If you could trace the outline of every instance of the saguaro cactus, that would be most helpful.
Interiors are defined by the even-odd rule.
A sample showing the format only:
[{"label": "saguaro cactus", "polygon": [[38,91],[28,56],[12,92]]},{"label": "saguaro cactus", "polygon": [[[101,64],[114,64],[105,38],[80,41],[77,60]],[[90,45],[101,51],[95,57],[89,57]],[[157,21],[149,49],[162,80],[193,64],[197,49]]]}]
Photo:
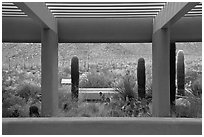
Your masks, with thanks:
[{"label": "saguaro cactus", "polygon": [[71,90],[72,100],[76,100],[77,102],[78,98],[78,94],[79,90],[78,92],[79,82],[79,65],[77,56],[74,56],[71,61],[71,81],[72,85],[71,86]]},{"label": "saguaro cactus", "polygon": [[146,81],[145,68],[145,62],[144,58],[139,58],[138,62],[137,71],[137,75],[138,89],[138,95],[140,99],[145,98],[145,85]]},{"label": "saguaro cactus", "polygon": [[185,92],[185,71],[184,56],[184,52],[181,50],[179,50],[177,54],[177,81],[178,95],[180,95],[184,96]]}]

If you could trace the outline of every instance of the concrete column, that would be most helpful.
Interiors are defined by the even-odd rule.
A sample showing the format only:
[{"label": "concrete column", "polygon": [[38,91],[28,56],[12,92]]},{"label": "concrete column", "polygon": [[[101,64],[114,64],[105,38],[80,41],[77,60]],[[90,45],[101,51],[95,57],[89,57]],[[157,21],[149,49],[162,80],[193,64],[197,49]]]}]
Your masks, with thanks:
[{"label": "concrete column", "polygon": [[175,82],[176,76],[176,46],[175,42],[174,42],[170,44],[170,101],[171,107],[174,107],[175,103],[176,91],[176,83],[175,85],[176,80]]},{"label": "concrete column", "polygon": [[170,65],[169,61],[170,55],[170,33],[168,29],[160,29],[153,34],[152,53],[152,74],[153,78],[152,83],[152,92],[153,102],[152,100],[153,105],[152,108],[154,118],[155,117],[168,117],[170,114]]},{"label": "concrete column", "polygon": [[50,29],[42,29],[41,38],[42,45],[41,54],[41,64],[42,62],[41,68],[42,76],[41,80],[42,100],[42,109],[41,107],[42,116],[54,116],[57,114],[58,106],[58,36],[55,32]]}]

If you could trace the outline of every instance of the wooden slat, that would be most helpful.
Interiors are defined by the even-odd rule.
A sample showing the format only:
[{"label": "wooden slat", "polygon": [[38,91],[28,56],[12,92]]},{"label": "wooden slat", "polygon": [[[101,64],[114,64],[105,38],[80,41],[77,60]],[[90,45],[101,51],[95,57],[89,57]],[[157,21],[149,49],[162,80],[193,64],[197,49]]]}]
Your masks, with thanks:
[{"label": "wooden slat", "polygon": [[157,13],[161,10],[51,10],[53,9],[49,10],[53,13]]},{"label": "wooden slat", "polygon": [[2,6],[2,9],[20,9],[16,6]]},{"label": "wooden slat", "polygon": [[117,15],[111,16],[106,16],[100,15],[102,16],[89,15],[85,16],[79,15],[78,16],[74,15],[55,15],[56,18],[152,18],[156,16],[157,15],[121,15],[115,16]]},{"label": "wooden slat", "polygon": [[22,10],[18,9],[2,9],[2,12],[22,12]]},{"label": "wooden slat", "polygon": [[195,9],[202,9],[202,5],[198,5],[193,8]]},{"label": "wooden slat", "polygon": [[7,15],[25,15],[25,13],[23,12],[2,12],[3,16],[4,14]]},{"label": "wooden slat", "polygon": [[202,11],[200,12],[195,11],[197,12],[195,12],[191,11],[186,14],[198,14],[202,15]]},{"label": "wooden slat", "polygon": [[47,5],[47,3],[54,4],[69,4],[67,3],[76,4],[135,4],[133,3],[140,4],[145,4],[152,3],[153,4],[158,3],[156,4],[161,3],[167,3],[165,2],[92,2],[89,1],[85,2],[46,2]]},{"label": "wooden slat", "polygon": [[202,11],[202,9],[193,9],[190,11]]},{"label": "wooden slat", "polygon": [[48,7],[48,9],[53,10],[159,10],[163,8],[163,6],[156,6],[154,7]]},{"label": "wooden slat", "polygon": [[2,6],[14,6],[14,4],[12,3],[2,3]]},{"label": "wooden slat", "polygon": [[21,14],[23,15],[16,15],[12,14],[8,15],[3,14],[2,16],[5,17],[28,17],[28,16],[24,14],[25,15]]},{"label": "wooden slat", "polygon": [[114,16],[129,15],[157,15],[157,13],[53,13],[53,15],[66,15],[70,16],[68,15],[73,16],[71,15],[76,16],[102,16],[100,15],[105,16]]},{"label": "wooden slat", "polygon": [[187,14],[183,17],[198,17],[202,16],[202,14]]},{"label": "wooden slat", "polygon": [[51,3],[47,3],[45,4],[49,7],[150,7],[159,6],[163,6],[166,4],[164,3],[132,3],[128,4],[124,3],[120,4],[116,3],[110,4],[106,3],[108,4],[96,4],[98,3],[90,4],[86,4],[66,3],[61,4],[57,3],[55,4]]}]

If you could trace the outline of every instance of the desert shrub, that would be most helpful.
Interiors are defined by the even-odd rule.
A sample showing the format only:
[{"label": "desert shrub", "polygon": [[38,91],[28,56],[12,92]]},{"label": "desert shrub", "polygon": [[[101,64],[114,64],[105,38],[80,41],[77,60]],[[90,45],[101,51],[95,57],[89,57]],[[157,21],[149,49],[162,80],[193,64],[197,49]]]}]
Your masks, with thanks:
[{"label": "desert shrub", "polygon": [[37,70],[26,70],[28,71],[23,70],[19,70],[12,69],[10,70],[2,70],[2,86],[9,87],[9,86],[16,87],[20,84],[24,83],[24,81],[28,81],[33,83],[39,86],[40,86],[41,82],[41,74],[40,74],[41,72]]},{"label": "desert shrub", "polygon": [[125,102],[119,94],[114,94],[109,104],[106,106],[107,110],[105,114],[107,117],[125,117],[126,115],[126,114],[122,109],[125,104],[126,100]]},{"label": "desert shrub", "polygon": [[71,102],[71,93],[64,93],[59,91],[58,95],[58,99],[59,103],[57,104],[59,104],[59,108],[62,109],[64,109],[64,105],[67,104],[69,105]]},{"label": "desert shrub", "polygon": [[70,79],[71,77],[70,73],[69,75],[68,75],[61,71],[59,71],[58,74],[58,87],[59,87],[63,86],[61,84],[61,80],[64,79]]},{"label": "desert shrub", "polygon": [[[120,110],[122,111],[124,116],[127,117],[150,117],[152,115],[150,111],[149,104],[152,101],[144,98],[143,99],[139,98],[134,98],[131,100],[116,99],[115,104],[116,105],[111,104],[115,101],[111,101],[110,105],[112,106],[112,110],[113,109],[117,108],[115,109]],[[113,107],[114,106],[116,107]]]},{"label": "desert shrub", "polygon": [[84,88],[108,88],[112,87],[112,85],[113,79],[112,79],[107,75],[102,72],[97,72],[93,71],[89,73],[88,73],[86,77],[86,78],[81,79],[79,83],[79,87]]},{"label": "desert shrub", "polygon": [[13,86],[14,86],[17,81],[16,80],[17,72],[12,70],[2,70],[2,86],[6,87]]},{"label": "desert shrub", "polygon": [[120,79],[116,84],[115,82],[115,87],[116,91],[120,94],[123,100],[126,100],[127,97],[129,100],[136,98],[138,96],[137,94],[136,81],[136,77],[135,79],[134,75],[130,75],[128,71],[127,74]]},{"label": "desert shrub", "polygon": [[76,115],[83,117],[91,117],[98,116],[99,111],[99,107],[101,107],[97,104],[93,103],[84,103],[80,105],[78,109],[78,114]]},{"label": "desert shrub", "polygon": [[190,105],[176,105],[176,109],[175,111],[176,117],[180,117],[195,118],[201,118],[202,116],[202,99],[194,96],[195,97],[186,97],[186,99],[185,100],[189,103],[186,103]]},{"label": "desert shrub", "polygon": [[123,111],[118,109],[114,110],[115,109],[110,109],[106,115],[108,117],[125,117],[126,116],[124,112]]},{"label": "desert shrub", "polygon": [[79,102],[75,102],[71,101],[71,94],[62,94],[58,97],[60,97],[59,102],[61,102],[60,109],[58,116],[63,117],[147,117],[151,116],[150,109],[149,111],[148,101],[145,99],[142,100],[135,98],[131,100],[124,100],[119,94],[115,94],[110,98],[110,102],[106,102],[92,103],[82,102],[80,99]]},{"label": "desert shrub", "polygon": [[[26,104],[26,103],[25,99],[24,99],[19,96],[17,96],[13,94],[8,93],[4,93],[3,95],[2,108],[2,116],[5,117],[14,117],[14,112],[16,111],[18,114],[18,116],[25,116],[24,113],[25,115],[26,111],[19,111],[20,109],[22,110]],[[17,113],[16,116],[17,118]]]},{"label": "desert shrub", "polygon": [[28,104],[24,104],[23,106],[17,104],[15,105],[14,105],[9,108],[8,109],[10,113],[10,117],[29,117],[29,105]]},{"label": "desert shrub", "polygon": [[[10,98],[9,100],[14,100],[11,102],[15,102],[15,104],[13,103],[14,104],[9,106],[11,107],[3,107],[2,112],[3,113],[2,116],[5,117],[29,117],[29,107],[32,105],[34,105],[38,107],[39,108],[39,112],[41,112],[41,102],[38,102],[40,101],[34,103],[34,102],[31,98],[26,104],[25,100],[20,97],[19,97],[17,101],[15,96],[14,98]],[[4,102],[4,104],[6,103],[8,102]],[[23,103],[20,103],[21,102]]]},{"label": "desert shrub", "polygon": [[4,100],[3,98],[2,107],[4,108],[8,108],[16,104],[21,105],[21,106],[25,104],[26,103],[24,99],[18,96],[13,95],[11,94],[6,96],[8,97],[4,98],[4,96],[6,95],[4,94],[3,96]]},{"label": "desert shrub", "polygon": [[2,108],[2,116],[5,117],[11,117],[14,110],[15,110],[14,107],[14,106],[18,106],[19,109],[20,107],[25,105],[26,103],[26,101],[22,98],[18,96],[13,95],[15,94],[4,93],[3,95]]},{"label": "desert shrub", "polygon": [[[120,94],[118,94],[114,95],[113,100],[116,100],[110,103],[112,107],[111,111],[112,110],[116,109],[117,110],[120,112],[121,111],[123,112],[122,115],[128,117],[147,117],[151,116],[150,110],[148,105],[151,100],[143,99],[139,99],[138,97],[137,90],[136,79],[134,74],[135,73],[131,74],[127,71],[126,75],[121,78],[119,82],[115,84],[116,91]],[[151,90],[150,88],[148,93],[147,91],[148,96],[151,96]]]},{"label": "desert shrub", "polygon": [[71,68],[69,67],[65,67],[63,70],[63,71],[66,77],[67,76],[71,74]]},{"label": "desert shrub", "polygon": [[146,96],[147,98],[151,98],[152,96],[152,68],[151,64],[147,64],[146,67]]},{"label": "desert shrub", "polygon": [[106,116],[113,117],[150,117],[151,115],[151,113],[148,105],[149,103],[149,101],[145,99],[134,98],[130,100],[123,100],[120,95],[119,97],[117,94],[112,98],[111,102],[106,106],[108,107],[107,111]]},{"label": "desert shrub", "polygon": [[202,116],[202,99],[197,97],[193,98],[192,97],[188,99],[191,105],[190,104],[189,113],[187,116],[193,118],[197,118],[195,117],[201,118]]},{"label": "desert shrub", "polygon": [[195,117],[201,118],[202,116],[202,99],[200,98],[194,97],[196,98],[193,98],[189,99],[190,103],[191,103],[189,117],[193,118],[197,118]]},{"label": "desert shrub", "polygon": [[186,83],[189,83],[195,81],[199,76],[199,75],[196,71],[190,70],[189,69],[186,73],[185,80]]},{"label": "desert shrub", "polygon": [[[40,99],[37,93],[41,93],[40,92],[39,86],[38,88],[34,88],[37,87],[33,85],[31,86],[29,85],[25,86],[21,85],[21,87],[13,88],[15,89],[10,88],[6,88],[2,94],[2,116],[5,117],[25,117],[29,116],[29,107],[32,105],[37,105],[40,110],[41,103]],[[27,91],[28,93],[28,94],[26,93]]]},{"label": "desert shrub", "polygon": [[61,111],[59,114],[59,116],[70,117],[124,117],[125,115],[125,114],[122,110],[118,108],[119,109],[112,109],[111,106],[103,103],[88,103],[84,102],[78,103],[78,107],[76,107],[76,103],[73,103],[73,102],[69,104],[70,108],[68,111]]},{"label": "desert shrub", "polygon": [[30,99],[28,98],[33,98],[35,100],[42,100],[39,98],[41,93],[41,88],[38,86],[32,83],[26,82],[25,82],[21,84],[17,87],[17,96],[19,96],[24,99],[26,100],[26,102]]},{"label": "desert shrub", "polygon": [[147,87],[146,85],[146,97],[147,99],[151,99],[152,97],[152,85],[151,85]]},{"label": "desert shrub", "polygon": [[202,94],[202,77],[198,77],[192,84],[192,90],[194,95],[198,97],[200,97]]},{"label": "desert shrub", "polygon": [[2,116],[5,117],[24,117],[28,116],[29,106],[33,104],[40,104],[41,97],[40,92],[41,94],[40,85],[40,72],[38,71],[32,70],[35,68],[29,68],[29,70],[24,70],[17,68],[18,69],[2,70]]}]

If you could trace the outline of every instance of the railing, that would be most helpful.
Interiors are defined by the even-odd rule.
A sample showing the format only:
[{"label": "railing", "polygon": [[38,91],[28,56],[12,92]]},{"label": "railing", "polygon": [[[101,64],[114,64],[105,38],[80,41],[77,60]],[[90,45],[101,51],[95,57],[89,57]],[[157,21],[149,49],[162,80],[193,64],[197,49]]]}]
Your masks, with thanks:
[{"label": "railing", "polygon": [[58,118],[2,118],[2,134],[5,135],[67,135],[125,135],[202,135],[202,119],[198,118],[199,119],[189,118],[154,118],[156,117],[148,118],[115,118],[117,117],[105,118],[100,117],[90,118],[82,117],[72,118],[68,117]]}]

